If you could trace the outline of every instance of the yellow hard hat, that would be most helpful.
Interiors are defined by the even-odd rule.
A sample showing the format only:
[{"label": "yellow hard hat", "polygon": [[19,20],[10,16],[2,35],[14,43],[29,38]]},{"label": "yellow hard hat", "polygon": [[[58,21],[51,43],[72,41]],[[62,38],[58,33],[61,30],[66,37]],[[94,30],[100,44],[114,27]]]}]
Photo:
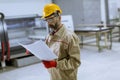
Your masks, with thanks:
[{"label": "yellow hard hat", "polygon": [[61,12],[59,13],[62,14],[62,11],[59,6],[53,3],[50,3],[45,5],[43,10],[43,14],[42,18],[46,18],[45,17],[49,16],[55,12],[57,11]]}]

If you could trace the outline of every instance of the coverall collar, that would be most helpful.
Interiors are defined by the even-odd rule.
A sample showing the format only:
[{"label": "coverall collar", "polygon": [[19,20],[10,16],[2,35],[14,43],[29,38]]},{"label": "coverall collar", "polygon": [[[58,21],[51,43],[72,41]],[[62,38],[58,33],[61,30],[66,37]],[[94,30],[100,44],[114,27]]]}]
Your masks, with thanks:
[{"label": "coverall collar", "polygon": [[58,37],[62,36],[63,33],[65,29],[65,26],[63,24],[60,29],[56,32],[55,32],[53,36],[58,36]]}]

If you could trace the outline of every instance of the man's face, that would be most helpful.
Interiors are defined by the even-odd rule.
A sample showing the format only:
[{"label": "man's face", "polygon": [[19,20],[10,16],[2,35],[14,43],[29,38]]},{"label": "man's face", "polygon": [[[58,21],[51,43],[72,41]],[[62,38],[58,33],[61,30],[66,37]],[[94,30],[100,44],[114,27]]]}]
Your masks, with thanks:
[{"label": "man's face", "polygon": [[48,24],[49,28],[56,30],[58,28],[59,24],[59,17],[54,15],[52,15],[46,18],[45,19],[45,20]]}]

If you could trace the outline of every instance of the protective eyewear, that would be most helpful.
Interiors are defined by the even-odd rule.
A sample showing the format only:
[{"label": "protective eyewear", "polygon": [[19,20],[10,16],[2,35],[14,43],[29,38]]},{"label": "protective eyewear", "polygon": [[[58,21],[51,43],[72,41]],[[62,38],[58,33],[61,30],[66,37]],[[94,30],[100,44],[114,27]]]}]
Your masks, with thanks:
[{"label": "protective eyewear", "polygon": [[45,18],[44,20],[48,22],[53,22],[53,21],[56,16],[49,18]]}]

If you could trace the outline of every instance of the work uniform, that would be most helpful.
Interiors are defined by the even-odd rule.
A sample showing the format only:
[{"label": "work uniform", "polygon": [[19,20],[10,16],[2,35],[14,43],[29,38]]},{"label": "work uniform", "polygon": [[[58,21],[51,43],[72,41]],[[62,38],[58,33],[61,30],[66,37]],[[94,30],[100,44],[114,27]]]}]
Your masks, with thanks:
[{"label": "work uniform", "polygon": [[77,80],[77,75],[78,67],[79,67],[81,62],[80,61],[80,54],[79,39],[75,33],[67,29],[66,28],[64,24],[56,33],[48,35],[47,40],[46,38],[46,43],[50,48],[58,57],[56,60],[57,64],[58,65],[54,68],[49,68],[48,71],[49,71],[51,76],[51,80]]}]

